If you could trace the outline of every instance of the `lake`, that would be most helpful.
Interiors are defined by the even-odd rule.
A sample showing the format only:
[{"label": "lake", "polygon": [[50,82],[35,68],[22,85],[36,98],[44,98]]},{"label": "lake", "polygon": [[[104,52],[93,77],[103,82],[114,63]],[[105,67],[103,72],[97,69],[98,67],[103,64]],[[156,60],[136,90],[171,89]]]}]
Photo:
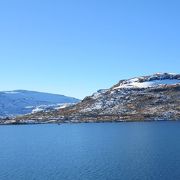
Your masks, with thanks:
[{"label": "lake", "polygon": [[91,123],[73,124],[51,125],[32,125],[10,126],[0,126],[0,180],[162,180],[178,180],[180,177],[180,122],[131,122],[127,123]]}]

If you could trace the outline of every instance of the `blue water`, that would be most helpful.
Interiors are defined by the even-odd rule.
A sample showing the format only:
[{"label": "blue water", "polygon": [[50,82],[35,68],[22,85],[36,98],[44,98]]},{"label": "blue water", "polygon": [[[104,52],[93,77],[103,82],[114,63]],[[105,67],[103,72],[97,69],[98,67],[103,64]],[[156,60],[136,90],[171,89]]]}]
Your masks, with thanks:
[{"label": "blue water", "polygon": [[135,123],[108,123],[76,124],[50,125],[4,126],[0,126],[0,180],[180,180],[180,122],[153,122],[143,123],[137,122]]}]

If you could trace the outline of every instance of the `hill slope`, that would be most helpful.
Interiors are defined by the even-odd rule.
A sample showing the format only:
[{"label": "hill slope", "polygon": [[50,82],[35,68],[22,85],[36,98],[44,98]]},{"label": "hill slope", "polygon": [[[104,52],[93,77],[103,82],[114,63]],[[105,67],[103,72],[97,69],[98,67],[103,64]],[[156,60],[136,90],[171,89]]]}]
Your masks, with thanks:
[{"label": "hill slope", "polygon": [[133,121],[156,120],[180,120],[180,74],[159,73],[149,76],[144,76],[126,80],[122,80],[117,84],[109,89],[104,90],[100,90],[92,95],[87,97],[79,103],[75,105],[65,108],[58,110],[46,112],[40,112],[33,114],[21,117],[16,118],[13,122],[19,123],[28,122],[28,120],[32,120],[35,122],[87,122],[122,121]]},{"label": "hill slope", "polygon": [[16,90],[14,91],[4,91],[0,92],[0,117],[11,116],[20,115],[28,113],[30,113],[34,110],[38,108],[39,106],[42,108],[47,108],[48,106],[66,103],[72,103],[79,102],[79,100],[74,98],[61,95],[46,93],[32,91],[20,90]]}]

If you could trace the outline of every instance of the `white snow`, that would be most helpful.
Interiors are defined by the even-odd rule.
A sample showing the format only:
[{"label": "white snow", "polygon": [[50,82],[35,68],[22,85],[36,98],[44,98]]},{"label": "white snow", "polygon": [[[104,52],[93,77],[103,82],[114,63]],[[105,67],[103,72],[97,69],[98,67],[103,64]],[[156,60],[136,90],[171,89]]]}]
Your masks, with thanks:
[{"label": "white snow", "polygon": [[102,94],[97,92],[93,94],[92,97],[94,99],[96,99],[101,96],[101,95]]},{"label": "white snow", "polygon": [[132,78],[134,79],[130,79],[129,82],[134,83],[132,82],[136,82],[140,79],[136,78]]},{"label": "white snow", "polygon": [[[154,75],[164,75],[165,73],[159,72],[158,72]],[[177,73],[172,73],[174,72],[170,73],[166,73],[167,74],[172,75],[177,75]]]},{"label": "white snow", "polygon": [[82,109],[81,112],[89,112],[93,110],[97,110],[101,109],[103,105],[101,101],[99,101],[97,102],[91,106],[87,107]]},{"label": "white snow", "polygon": [[43,109],[43,108],[38,107],[34,109],[33,108],[32,113],[36,113],[44,110]]},{"label": "white snow", "polygon": [[34,106],[36,107],[30,106],[25,107],[28,108],[32,108],[32,113],[36,113],[42,111],[57,110],[65,108],[73,105],[77,103],[57,103],[59,104],[44,105]]},{"label": "white snow", "polygon": [[107,89],[101,89],[99,90],[92,95],[92,98],[95,99],[99,98],[101,96],[109,90]]},{"label": "white snow", "polygon": [[124,84],[123,83],[119,85],[121,86],[119,86],[114,88],[114,89],[129,88],[145,88],[152,87],[160,85],[171,85],[180,83],[180,80],[176,79],[171,79],[157,80],[142,82],[138,82],[138,80],[139,79],[135,78],[128,81],[128,83]]},{"label": "white snow", "polygon": [[74,105],[76,103],[64,103],[66,104],[62,104],[55,108],[53,108],[57,110],[61,109]]},{"label": "white snow", "polygon": [[18,94],[20,92],[14,91],[4,91],[4,93],[9,94]]},{"label": "white snow", "polygon": [[31,109],[35,107],[33,106],[27,106],[24,108],[29,109]]}]

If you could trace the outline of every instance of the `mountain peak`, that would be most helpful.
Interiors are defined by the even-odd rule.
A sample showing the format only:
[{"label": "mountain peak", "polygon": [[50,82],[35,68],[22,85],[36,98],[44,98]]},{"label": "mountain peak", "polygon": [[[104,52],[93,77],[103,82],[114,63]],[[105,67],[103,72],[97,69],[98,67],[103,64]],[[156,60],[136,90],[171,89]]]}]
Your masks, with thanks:
[{"label": "mountain peak", "polygon": [[49,112],[42,112],[31,114],[24,116],[16,118],[15,121],[17,123],[27,123],[31,120],[36,123],[37,122],[43,123],[46,122],[87,122],[122,121],[134,121],[157,120],[180,120],[180,103],[179,99],[180,95],[180,74],[168,73],[158,73],[146,76],[142,76],[130,79],[125,80],[121,80],[118,84],[109,89],[102,89],[98,91],[91,96],[87,97],[80,102],[74,105],[64,108]]},{"label": "mountain peak", "polygon": [[170,73],[155,73],[155,74],[147,76],[142,76],[133,78],[131,79],[118,81],[120,82],[114,86],[113,87],[112,89],[119,89],[126,88],[124,89],[133,88],[146,88],[158,86],[165,85],[171,85],[180,83],[180,74]]}]

